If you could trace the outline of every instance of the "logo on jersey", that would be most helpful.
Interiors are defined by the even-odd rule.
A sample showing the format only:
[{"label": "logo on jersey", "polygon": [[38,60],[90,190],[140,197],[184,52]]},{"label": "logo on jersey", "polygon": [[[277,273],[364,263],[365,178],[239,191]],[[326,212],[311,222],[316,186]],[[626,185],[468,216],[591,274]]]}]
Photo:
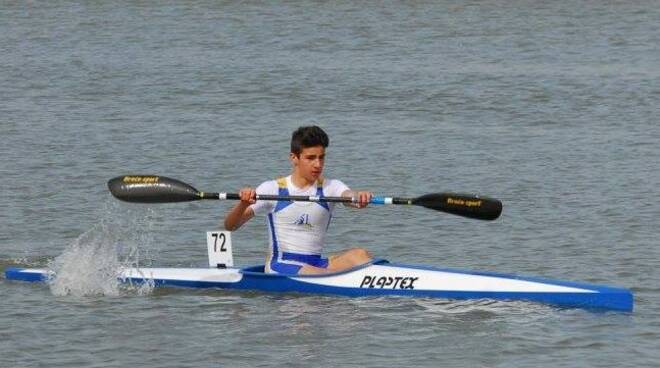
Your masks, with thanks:
[{"label": "logo on jersey", "polygon": [[313,226],[309,221],[310,217],[309,214],[302,214],[294,223],[294,224],[308,227],[312,227]]}]

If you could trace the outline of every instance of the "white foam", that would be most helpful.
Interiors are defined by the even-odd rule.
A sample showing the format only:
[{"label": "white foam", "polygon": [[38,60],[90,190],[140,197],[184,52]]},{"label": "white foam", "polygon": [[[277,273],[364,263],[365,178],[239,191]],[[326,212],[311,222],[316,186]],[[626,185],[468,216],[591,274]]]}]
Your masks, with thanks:
[{"label": "white foam", "polygon": [[136,211],[127,211],[115,205],[106,204],[101,221],[82,234],[58,256],[50,262],[48,267],[56,276],[49,282],[52,293],[59,296],[71,295],[76,296],[119,296],[127,292],[141,295],[150,294],[153,288],[153,283],[146,283],[139,285],[122,286],[117,278],[121,269],[125,267],[138,267],[147,260],[151,245],[149,234],[153,223],[151,219],[152,211],[143,209]]}]

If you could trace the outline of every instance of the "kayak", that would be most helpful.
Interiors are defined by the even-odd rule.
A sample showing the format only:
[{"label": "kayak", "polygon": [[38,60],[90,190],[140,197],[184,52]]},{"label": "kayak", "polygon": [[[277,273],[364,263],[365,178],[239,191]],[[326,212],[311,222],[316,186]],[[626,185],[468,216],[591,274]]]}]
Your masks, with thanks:
[{"label": "kayak", "polygon": [[[632,312],[633,308],[633,294],[627,289],[607,286],[487,272],[470,271],[391,263],[381,258],[366,264],[341,272],[319,275],[284,275],[264,273],[264,265],[240,268],[233,267],[185,268],[128,268],[120,270],[118,278],[121,282],[138,284],[148,282],[159,287],[165,286],[195,288],[212,288],[246,290],[269,292],[288,292],[356,297],[393,296],[465,300],[466,299],[519,300],[547,304],[560,307]],[[45,269],[8,268],[5,273],[6,279],[35,282],[47,281],[57,276]]]},{"label": "kayak", "polygon": [[[392,296],[465,300],[466,299],[517,300],[541,303],[562,307],[631,312],[633,308],[633,295],[628,289],[608,286],[487,272],[470,271],[391,263],[383,259],[376,259],[362,265],[340,272],[316,275],[287,275],[264,273],[264,265],[240,268],[233,266],[231,231],[208,231],[206,236],[209,259],[209,268],[125,268],[118,270],[117,277],[121,282],[135,284],[147,283],[159,287],[163,286],[197,288],[212,288],[331,295],[354,297]],[[201,192],[187,184],[164,176],[120,176],[110,180],[108,186],[114,196],[124,201],[140,203],[164,203],[212,199],[216,200],[239,199],[238,194]],[[502,210],[501,202],[491,198],[451,193],[432,193],[415,198],[379,197],[371,200],[375,204],[417,205],[434,210],[476,219],[492,221],[499,217]],[[4,276],[9,280],[36,282],[48,282],[58,277],[49,269],[8,268]],[[280,200],[318,202],[352,202],[354,199],[339,197],[261,196],[257,200]]]}]

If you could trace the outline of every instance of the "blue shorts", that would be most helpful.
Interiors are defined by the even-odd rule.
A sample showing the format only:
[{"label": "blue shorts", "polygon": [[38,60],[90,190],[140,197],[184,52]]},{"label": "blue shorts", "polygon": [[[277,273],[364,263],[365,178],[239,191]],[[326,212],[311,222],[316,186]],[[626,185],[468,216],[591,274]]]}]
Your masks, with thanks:
[{"label": "blue shorts", "polygon": [[297,275],[299,271],[304,265],[308,265],[320,268],[327,268],[329,264],[328,259],[320,256],[322,255],[310,255],[293,253],[283,252],[279,260],[275,257],[272,258],[269,264],[271,270],[280,274]]}]

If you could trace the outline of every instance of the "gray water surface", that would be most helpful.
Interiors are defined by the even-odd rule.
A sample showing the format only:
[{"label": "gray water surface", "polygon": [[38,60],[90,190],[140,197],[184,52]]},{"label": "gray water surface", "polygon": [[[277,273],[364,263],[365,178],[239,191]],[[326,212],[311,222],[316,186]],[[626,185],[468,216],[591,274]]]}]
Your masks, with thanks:
[{"label": "gray water surface", "polygon": [[[660,194],[658,106],[660,98],[660,8],[656,1],[610,2],[587,1],[419,2],[138,2],[0,1],[0,253],[0,270],[11,266],[66,267],[75,277],[59,288],[0,280],[0,367],[250,367],[254,366],[655,367],[660,359],[657,347],[660,336],[658,219]],[[205,231],[217,228],[230,203],[206,202],[140,206],[116,202],[105,189],[108,178],[127,173],[153,173],[179,178],[207,191],[234,191],[289,172],[288,139],[296,126],[320,124],[331,136],[325,175],[382,195],[414,196],[437,191],[473,192],[502,199],[504,215],[494,223],[471,220],[418,208],[372,207],[362,211],[339,208],[329,231],[328,251],[363,245],[378,256],[399,262],[524,274],[629,287],[635,294],[635,313],[628,314],[561,309],[530,303],[382,298],[366,299],[171,289],[121,288],[96,272],[120,264],[206,267]],[[263,219],[256,219],[234,234],[235,261],[242,266],[256,264],[264,260],[267,236]]]}]

